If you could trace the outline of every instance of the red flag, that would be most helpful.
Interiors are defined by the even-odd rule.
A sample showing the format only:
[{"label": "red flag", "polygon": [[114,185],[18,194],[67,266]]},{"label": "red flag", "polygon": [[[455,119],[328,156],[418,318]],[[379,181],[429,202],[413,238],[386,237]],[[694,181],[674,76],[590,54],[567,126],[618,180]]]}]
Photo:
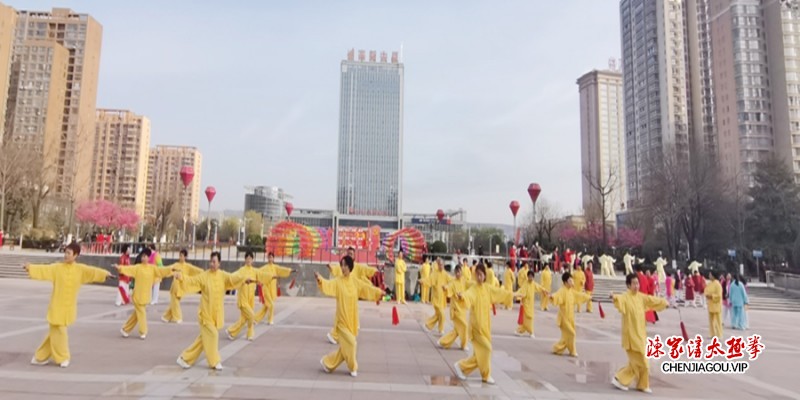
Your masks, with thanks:
[{"label": "red flag", "polygon": [[520,307],[518,319],[518,325],[523,325],[524,319],[524,306],[522,305],[520,305]]},{"label": "red flag", "polygon": [[281,295],[282,295],[280,286],[278,286],[277,289],[277,297],[281,297]]},{"label": "red flag", "polygon": [[263,287],[261,283],[260,282],[257,286],[257,293],[259,297],[261,304],[264,305],[265,303],[265,299],[263,291]]},{"label": "red flag", "polygon": [[600,314],[601,319],[603,319],[605,318],[605,314],[602,307],[602,303],[598,302],[599,316]]},{"label": "red flag", "polygon": [[393,306],[392,313],[392,325],[396,325],[395,326],[399,324],[399,317],[398,312],[396,306]]},{"label": "red flag", "polygon": [[493,315],[497,316],[496,315],[496,308],[495,304],[492,304],[492,309]]},{"label": "red flag", "polygon": [[119,291],[123,300],[123,304],[127,305],[130,301],[126,291],[123,287],[119,286],[118,287]]},{"label": "red flag", "polygon": [[680,312],[680,308],[678,308],[680,321],[680,326],[683,338],[684,338],[684,341],[688,342],[689,338],[689,336],[687,330],[683,321],[682,322],[682,317]]},{"label": "red flag", "polygon": [[296,278],[293,278],[289,286],[289,289],[291,289],[295,286],[296,280]]}]

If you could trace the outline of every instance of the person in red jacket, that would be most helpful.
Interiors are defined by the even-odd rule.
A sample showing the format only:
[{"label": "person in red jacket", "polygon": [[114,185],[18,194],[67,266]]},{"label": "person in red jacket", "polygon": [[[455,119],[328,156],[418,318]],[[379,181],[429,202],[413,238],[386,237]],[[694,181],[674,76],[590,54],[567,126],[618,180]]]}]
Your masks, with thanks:
[{"label": "person in red jacket", "polygon": [[[593,273],[593,261],[588,261],[585,268],[584,272],[585,276],[585,283],[584,288],[587,295],[592,296],[594,286]],[[586,302],[586,313],[592,313],[592,300]]]},{"label": "person in red jacket", "polygon": [[[118,285],[118,291],[115,306],[127,305],[130,301],[130,282],[131,278],[128,276],[123,274],[119,274]],[[122,246],[122,253],[117,264],[121,266],[130,265],[129,246],[126,244]]]},{"label": "person in red jacket", "polygon": [[695,295],[694,284],[694,280],[692,275],[686,275],[684,279],[685,280],[684,285],[684,292],[685,300],[684,307],[688,307],[688,306],[691,301],[693,307],[697,308],[697,301]]},{"label": "person in red jacket", "polygon": [[528,258],[529,257],[528,252],[524,245],[522,246],[521,247],[519,253],[520,263],[524,263],[529,261]]},{"label": "person in red jacket", "polygon": [[694,283],[695,295],[699,300],[700,306],[705,307],[705,298],[704,293],[706,285],[705,279],[704,279],[703,275],[697,272],[693,275]]},{"label": "person in red jacket", "polygon": [[567,266],[567,270],[570,270],[570,266],[574,265],[573,264],[573,262],[574,252],[569,248],[567,248],[564,253],[564,261],[568,267]]},{"label": "person in red jacket", "polygon": [[561,268],[561,255],[559,251],[559,248],[556,246],[553,253],[553,261],[554,271],[556,272],[560,272]]},{"label": "person in red jacket", "polygon": [[[650,293],[651,279],[643,272],[643,268],[641,265],[637,265],[635,268],[637,276],[639,283],[639,292],[646,294]],[[650,323],[655,323],[656,321],[655,315],[653,311],[645,311],[645,317],[646,321]]]}]

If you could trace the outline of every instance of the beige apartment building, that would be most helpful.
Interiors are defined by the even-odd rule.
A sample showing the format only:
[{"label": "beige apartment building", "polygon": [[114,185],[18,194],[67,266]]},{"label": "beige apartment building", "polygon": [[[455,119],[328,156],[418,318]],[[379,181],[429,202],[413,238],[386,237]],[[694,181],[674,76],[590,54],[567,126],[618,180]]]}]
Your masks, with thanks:
[{"label": "beige apartment building", "polygon": [[[25,90],[26,104],[16,104],[16,110],[24,113],[21,130],[48,136],[54,134],[46,129],[46,125],[59,121],[56,131],[58,147],[55,166],[56,176],[54,191],[57,198],[74,203],[87,199],[90,194],[92,165],[95,134],[95,117],[102,34],[102,26],[89,15],[77,13],[65,8],[53,8],[52,11],[18,11],[13,53],[22,55],[21,62],[37,65],[33,71],[26,69],[25,80],[20,76],[17,93]],[[55,64],[61,62],[64,53],[61,49],[66,50],[66,81],[63,87],[63,99],[59,103],[62,109],[61,118],[46,115],[44,125],[31,125],[30,121],[35,104],[42,110],[47,103],[48,113],[55,102],[53,98],[55,91],[51,92],[44,86],[44,75],[52,75],[61,68]],[[50,44],[46,52],[41,52],[42,42],[56,43],[61,47]]]},{"label": "beige apartment building", "polygon": [[14,32],[16,25],[16,11],[12,8],[0,2],[0,144],[2,144],[5,138],[6,114],[6,109],[8,100],[9,84],[9,80]]},{"label": "beige apartment building", "polygon": [[135,210],[138,215],[143,216],[145,211],[148,159],[150,144],[150,119],[126,110],[97,109],[95,148],[92,172],[92,198],[112,201],[124,207]]},{"label": "beige apartment building", "polygon": [[[145,221],[152,223],[156,223],[155,219],[162,204],[169,201],[174,201],[174,209],[179,210],[178,215],[184,215],[188,212],[189,221],[198,221],[199,214],[202,156],[197,148],[186,146],[166,146],[160,145],[150,149],[149,156],[147,178],[145,210]],[[190,185],[185,190],[181,180],[180,171],[183,166],[191,166],[194,171],[194,176]]]},{"label": "beige apartment building", "polygon": [[622,73],[614,70],[593,70],[580,77],[577,81],[580,98],[580,122],[582,173],[582,192],[584,216],[597,215],[602,212],[601,197],[598,188],[611,191],[606,197],[607,222],[614,223],[616,213],[624,209],[626,201],[626,187],[624,117],[623,99],[624,95]]}]

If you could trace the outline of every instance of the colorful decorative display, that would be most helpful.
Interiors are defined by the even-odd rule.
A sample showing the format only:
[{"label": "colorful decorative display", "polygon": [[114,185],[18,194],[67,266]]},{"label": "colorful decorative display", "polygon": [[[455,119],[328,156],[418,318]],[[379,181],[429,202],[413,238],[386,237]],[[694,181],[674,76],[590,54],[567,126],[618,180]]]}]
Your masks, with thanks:
[{"label": "colorful decorative display", "polygon": [[270,233],[267,240],[266,246],[267,252],[273,252],[277,257],[286,256],[296,256],[302,259],[311,259],[320,247],[322,240],[320,233],[317,229],[293,222],[289,221],[284,221],[277,224]]},{"label": "colorful decorative display", "polygon": [[409,227],[395,232],[385,238],[383,245],[386,251],[387,258],[393,262],[395,255],[395,244],[399,244],[400,248],[406,257],[413,262],[422,262],[422,256],[427,250],[427,246],[423,234],[417,229]]},{"label": "colorful decorative display", "polygon": [[377,251],[381,244],[380,235],[380,227],[376,225],[369,228],[339,228],[338,233],[338,240],[337,247],[342,248],[353,247],[357,250],[369,250],[371,253]]}]

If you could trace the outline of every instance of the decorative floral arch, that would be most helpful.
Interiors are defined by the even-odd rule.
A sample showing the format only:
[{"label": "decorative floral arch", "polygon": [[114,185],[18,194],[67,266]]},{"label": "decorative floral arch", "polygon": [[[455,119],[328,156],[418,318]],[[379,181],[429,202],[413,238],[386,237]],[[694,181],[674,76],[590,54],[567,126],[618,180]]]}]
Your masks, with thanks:
[{"label": "decorative floral arch", "polygon": [[423,234],[415,228],[404,228],[391,234],[384,239],[383,245],[387,253],[387,257],[390,261],[394,261],[395,253],[395,245],[399,244],[400,248],[408,259],[414,262],[421,262],[423,254],[427,251],[427,246]]}]

